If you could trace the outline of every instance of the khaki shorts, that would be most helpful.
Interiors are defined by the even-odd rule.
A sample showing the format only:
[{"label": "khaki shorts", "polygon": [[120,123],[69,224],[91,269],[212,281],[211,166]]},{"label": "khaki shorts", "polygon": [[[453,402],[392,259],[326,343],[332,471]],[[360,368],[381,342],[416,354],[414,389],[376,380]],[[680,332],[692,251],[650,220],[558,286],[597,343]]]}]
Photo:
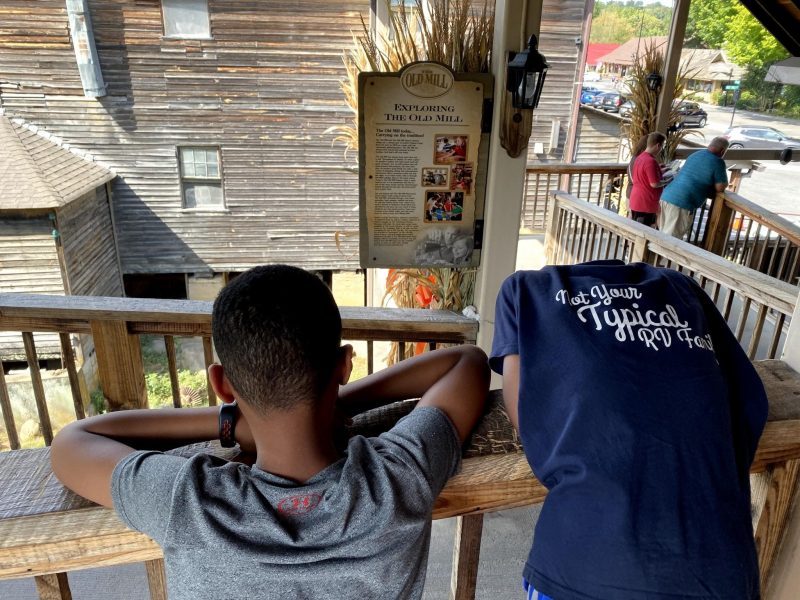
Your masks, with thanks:
[{"label": "khaki shorts", "polygon": [[694,219],[694,211],[686,210],[661,199],[658,223],[658,227],[660,231],[666,234],[671,235],[679,239],[683,239],[690,230]]}]

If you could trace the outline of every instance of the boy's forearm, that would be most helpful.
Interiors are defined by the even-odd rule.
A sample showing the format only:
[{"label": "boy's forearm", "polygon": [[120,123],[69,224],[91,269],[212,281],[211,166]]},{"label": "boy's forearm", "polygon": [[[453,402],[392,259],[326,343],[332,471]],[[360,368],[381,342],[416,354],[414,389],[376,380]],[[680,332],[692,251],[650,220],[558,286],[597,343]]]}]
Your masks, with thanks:
[{"label": "boy's forearm", "polygon": [[[137,449],[167,450],[189,444],[217,439],[219,434],[218,426],[219,410],[216,406],[203,408],[157,409],[129,410],[110,413],[78,422],[74,425],[85,432],[109,438]],[[248,424],[240,414],[236,424],[236,439],[244,449],[254,449]]]},{"label": "boy's forearm", "polygon": [[461,361],[471,346],[460,346],[422,354],[402,361],[388,368],[346,385],[340,388],[339,399],[339,407],[349,414],[355,414],[396,401],[420,397]]}]

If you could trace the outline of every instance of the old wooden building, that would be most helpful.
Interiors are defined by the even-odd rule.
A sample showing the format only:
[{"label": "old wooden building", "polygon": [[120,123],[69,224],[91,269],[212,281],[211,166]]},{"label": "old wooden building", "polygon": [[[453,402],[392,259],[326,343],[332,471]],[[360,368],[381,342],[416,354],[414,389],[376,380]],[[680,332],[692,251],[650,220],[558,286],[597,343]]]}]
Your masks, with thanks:
[{"label": "old wooden building", "polygon": [[[352,120],[339,85],[344,73],[341,56],[370,13],[370,0],[350,0],[335,3],[317,0],[259,3],[234,0],[131,0],[0,0],[0,101],[8,115],[21,118],[90,153],[116,171],[111,197],[121,264],[127,290],[132,295],[209,298],[231,274],[265,262],[287,262],[313,270],[355,270],[357,263],[358,199],[356,153],[346,156],[327,128]],[[586,0],[546,0],[540,46],[552,66],[534,125],[530,160],[561,160],[574,110],[565,97],[574,96]],[[71,40],[69,6],[74,21],[87,24],[89,39]],[[95,69],[98,79],[90,93],[84,87],[80,72]]]},{"label": "old wooden building", "polygon": [[[33,293],[63,295],[122,296],[122,282],[107,191],[114,174],[96,163],[86,153],[71,151],[60,141],[18,121],[13,121],[0,112],[0,293]],[[22,340],[18,334],[0,333],[0,360],[26,360]],[[61,355],[58,334],[36,334],[35,338],[39,357],[46,358]]]}]

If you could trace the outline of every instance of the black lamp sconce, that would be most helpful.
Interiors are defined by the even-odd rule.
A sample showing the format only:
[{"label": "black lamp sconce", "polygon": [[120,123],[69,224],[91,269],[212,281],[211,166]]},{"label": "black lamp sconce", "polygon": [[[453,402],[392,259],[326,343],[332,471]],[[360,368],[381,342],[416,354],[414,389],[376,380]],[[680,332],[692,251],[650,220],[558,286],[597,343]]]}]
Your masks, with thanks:
[{"label": "black lamp sconce", "polygon": [[657,72],[651,72],[646,78],[648,89],[654,92],[658,92],[662,85],[663,81],[663,77]]},{"label": "black lamp sconce", "polygon": [[532,127],[532,113],[539,103],[543,86],[549,66],[544,56],[537,51],[538,41],[536,35],[531,35],[527,49],[517,52],[509,52],[502,128],[500,134],[501,145],[505,148],[510,157],[515,158],[519,156],[527,149]]}]

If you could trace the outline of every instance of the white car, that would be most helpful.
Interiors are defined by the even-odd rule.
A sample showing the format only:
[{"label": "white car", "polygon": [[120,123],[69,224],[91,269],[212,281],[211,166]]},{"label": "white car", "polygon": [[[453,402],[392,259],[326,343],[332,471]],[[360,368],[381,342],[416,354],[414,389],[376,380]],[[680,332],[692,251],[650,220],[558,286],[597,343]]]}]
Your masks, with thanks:
[{"label": "white car", "polygon": [[598,82],[602,80],[600,74],[594,71],[585,71],[583,82]]}]

